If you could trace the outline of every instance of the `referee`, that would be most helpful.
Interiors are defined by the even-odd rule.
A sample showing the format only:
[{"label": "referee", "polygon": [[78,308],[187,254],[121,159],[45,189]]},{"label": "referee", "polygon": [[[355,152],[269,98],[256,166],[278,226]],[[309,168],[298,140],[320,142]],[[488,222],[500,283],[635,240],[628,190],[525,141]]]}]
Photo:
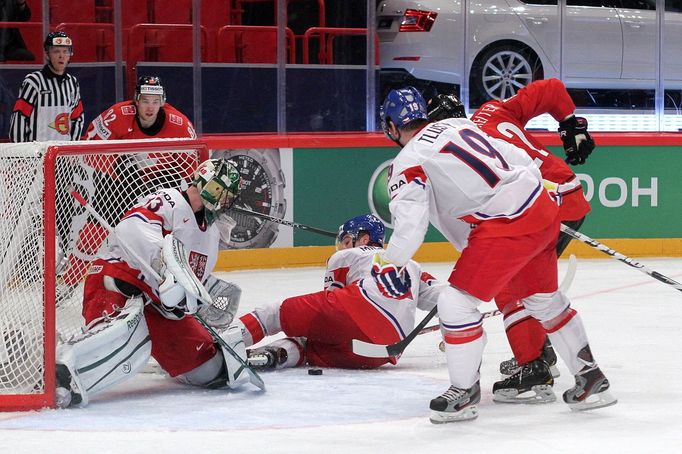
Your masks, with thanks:
[{"label": "referee", "polygon": [[47,63],[41,70],[30,73],[23,80],[20,93],[14,106],[10,125],[9,138],[11,142],[23,142],[57,140],[62,141],[79,140],[83,131],[84,111],[77,79],[65,71],[73,53],[73,44],[71,39],[64,31],[50,32],[45,38],[44,47]]}]

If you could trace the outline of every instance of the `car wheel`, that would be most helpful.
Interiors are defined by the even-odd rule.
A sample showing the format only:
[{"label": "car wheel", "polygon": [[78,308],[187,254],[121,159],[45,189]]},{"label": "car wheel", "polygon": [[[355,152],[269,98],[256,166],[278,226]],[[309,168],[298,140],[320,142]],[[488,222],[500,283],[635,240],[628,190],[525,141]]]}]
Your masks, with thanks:
[{"label": "car wheel", "polygon": [[542,65],[536,54],[530,49],[513,45],[507,44],[506,45],[496,46],[482,53],[476,60],[472,68],[470,82],[472,89],[472,101],[481,103],[491,99],[502,100],[515,95],[519,89],[538,79],[543,77]]}]

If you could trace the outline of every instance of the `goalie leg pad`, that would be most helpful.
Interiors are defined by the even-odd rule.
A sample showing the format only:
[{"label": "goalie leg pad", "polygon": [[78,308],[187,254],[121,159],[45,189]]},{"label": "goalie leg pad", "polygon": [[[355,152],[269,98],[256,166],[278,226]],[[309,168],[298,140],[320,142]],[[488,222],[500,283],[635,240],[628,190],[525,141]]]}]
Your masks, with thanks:
[{"label": "goalie leg pad", "polygon": [[[221,346],[221,350],[225,361],[226,383],[228,387],[233,389],[238,387],[245,383],[249,382],[249,373],[242,363],[237,360],[231,353]],[[221,337],[245,363],[247,358],[246,350],[241,328],[237,326],[232,326],[220,335]]]},{"label": "goalie leg pad", "polygon": [[[184,383],[200,386],[204,386],[211,389],[227,388],[234,389],[250,381],[248,370],[228,350],[221,346],[220,351],[208,361],[179,378]],[[235,325],[230,327],[219,336],[226,342],[237,355],[246,362],[247,356],[241,328]]]},{"label": "goalie leg pad", "polygon": [[[143,301],[139,298],[128,300],[125,308],[113,318],[106,317],[95,320],[84,333],[75,336],[57,347],[57,364],[58,374],[61,370],[61,390],[58,394],[64,394],[65,381],[70,380],[69,386],[72,393],[80,395],[80,403],[73,401],[65,405],[86,405],[91,396],[127,380],[135,375],[147,362],[151,354],[151,343],[148,329],[143,313]],[[65,378],[65,367],[71,377]]]}]

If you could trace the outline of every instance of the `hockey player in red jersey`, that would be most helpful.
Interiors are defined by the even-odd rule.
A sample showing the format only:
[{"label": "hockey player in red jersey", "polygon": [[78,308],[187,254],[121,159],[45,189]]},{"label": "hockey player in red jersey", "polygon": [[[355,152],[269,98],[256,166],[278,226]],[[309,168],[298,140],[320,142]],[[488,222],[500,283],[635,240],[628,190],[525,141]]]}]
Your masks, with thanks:
[{"label": "hockey player in red jersey", "polygon": [[[575,106],[563,83],[557,79],[535,81],[523,88],[513,97],[503,101],[492,100],[482,105],[470,118],[478,127],[489,135],[506,141],[524,150],[537,164],[544,179],[557,184],[553,191],[560,201],[560,220],[573,229],[579,229],[590,209],[577,176],[564,161],[547,150],[524,126],[533,118],[547,112],[559,122],[559,129],[567,157],[566,161],[572,165],[583,164],[594,148],[594,142],[587,131],[587,120],[574,116]],[[525,402],[554,401],[553,393],[534,394],[532,387],[549,382],[550,367],[556,377],[559,371],[554,367],[556,356],[540,323],[532,318],[519,299],[511,300],[504,291],[495,297],[496,304],[504,316],[505,330],[515,357],[500,364],[501,373],[512,376],[495,384],[494,400],[502,402]],[[438,95],[429,102],[429,120],[434,121],[450,118],[465,118],[464,107],[454,95]],[[571,238],[561,232],[556,247],[558,257],[563,253]]]},{"label": "hockey player in red jersey", "polygon": [[[133,100],[119,103],[108,109],[92,121],[86,133],[87,140],[148,139],[155,138],[196,138],[194,127],[186,116],[166,102],[166,91],[159,77],[143,76],[138,79]],[[121,195],[116,199],[122,210],[107,210],[117,212],[126,210],[140,197],[160,187],[180,187],[180,182],[190,179],[195,163],[187,159],[188,155],[179,153],[175,154],[148,153],[143,155],[129,156],[99,155],[85,158],[85,163],[94,169],[92,181],[83,181],[95,205],[100,193],[114,193]],[[81,282],[89,263],[97,252],[106,234],[96,222],[88,221],[79,231],[77,240],[67,248],[72,251],[66,269],[61,273],[64,284],[69,288]],[[155,187],[147,188],[145,182],[153,183]],[[130,180],[135,180],[136,187],[131,186]]]},{"label": "hockey player in red jersey", "polygon": [[193,125],[187,117],[171,105],[166,102],[166,91],[159,77],[151,76],[141,76],[137,82],[134,99],[116,104],[105,111],[92,121],[86,132],[86,139],[93,140],[141,139],[154,138],[197,138]]},{"label": "hockey player in red jersey", "polygon": [[616,404],[609,392],[609,383],[593,358],[581,319],[566,296],[558,290],[556,245],[560,222],[558,205],[544,189],[540,171],[528,154],[511,144],[488,135],[466,118],[451,118],[432,123],[428,119],[426,102],[416,89],[409,87],[389,93],[380,110],[383,131],[403,148],[391,164],[388,185],[394,231],[387,249],[382,258],[381,281],[389,280],[398,297],[409,290],[407,274],[403,268],[421,244],[430,221],[452,243],[462,221],[475,225],[468,237],[468,243],[449,278],[450,285],[442,293],[437,304],[451,384],[450,389],[430,402],[432,423],[445,423],[477,418],[480,398],[479,369],[486,340],[478,305],[504,292],[513,300],[521,300],[526,310],[540,322],[575,379],[575,386],[563,393],[564,400],[573,410],[585,410]]},{"label": "hockey player in red jersey", "polygon": [[[85,332],[59,344],[57,352],[57,404],[61,407],[87,404],[89,397],[128,379],[143,366],[151,354],[168,374],[188,384],[213,388],[239,386],[247,379],[241,366],[218,346],[209,332],[193,317],[185,316],[198,312],[219,327],[228,327],[236,312],[240,294],[238,287],[210,275],[217,260],[220,239],[228,240],[234,223],[225,212],[239,194],[241,178],[234,164],[221,158],[203,162],[197,170],[194,182],[187,190],[164,189],[148,196],[127,212],[116,226],[109,239],[108,247],[90,266],[85,284],[82,311],[87,327]],[[197,301],[188,291],[162,251],[170,237],[180,240],[188,254],[187,261],[197,279],[202,282],[214,301],[224,297],[231,300],[222,310],[215,306],[197,305]],[[220,336],[246,360],[240,329],[228,329]],[[149,269],[149,265],[163,279],[160,283]]]},{"label": "hockey player in red jersey", "polygon": [[428,311],[434,307],[442,288],[447,286],[421,270],[419,263],[411,261],[404,264],[414,278],[408,285],[409,289],[399,302],[392,298],[372,279],[373,257],[383,251],[385,227],[374,215],[361,215],[350,219],[340,226],[337,241],[337,251],[328,259],[323,291],[287,298],[283,302],[257,308],[253,311],[240,317],[238,325],[242,328],[247,347],[259,342],[265,337],[284,332],[288,337],[249,352],[251,365],[267,368],[293,367],[308,364],[313,366],[361,369],[375,368],[387,363],[396,363],[397,358],[366,358],[352,353],[351,340],[357,339],[375,343],[389,344],[401,340],[414,326],[416,308]]}]

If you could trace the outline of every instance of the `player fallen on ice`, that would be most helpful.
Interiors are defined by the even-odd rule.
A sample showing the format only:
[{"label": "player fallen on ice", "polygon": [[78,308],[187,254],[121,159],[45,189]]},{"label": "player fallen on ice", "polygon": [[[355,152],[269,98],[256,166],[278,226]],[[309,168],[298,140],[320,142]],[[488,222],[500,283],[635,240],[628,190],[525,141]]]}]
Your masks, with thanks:
[{"label": "player fallen on ice", "polygon": [[324,281],[324,290],[309,294],[287,298],[281,302],[260,307],[240,317],[235,325],[243,329],[245,345],[250,346],[269,336],[283,332],[287,337],[249,351],[249,363],[260,368],[285,368],[305,365],[355,369],[376,368],[388,363],[396,364],[398,357],[370,358],[357,355],[352,352],[351,341],[355,339],[381,344],[398,342],[414,328],[416,308],[428,311],[434,307],[441,289],[447,286],[421,270],[418,262],[410,261],[406,263],[406,275],[412,276],[406,284],[407,290],[397,302],[391,289],[375,282],[371,275],[380,271],[379,264],[383,253],[385,226],[376,216],[368,214],[353,217],[340,226],[337,241],[337,251],[328,259]]},{"label": "player fallen on ice", "polygon": [[[225,328],[232,322],[238,306],[241,290],[235,285],[221,280],[210,274],[216,263],[220,239],[228,241],[235,222],[224,213],[232,205],[240,190],[241,178],[232,162],[222,159],[210,159],[199,165],[192,183],[186,191],[163,189],[147,197],[127,212],[116,226],[105,251],[92,263],[85,281],[82,312],[87,326],[85,332],[59,344],[57,350],[57,406],[86,405],[91,397],[134,376],[152,355],[164,371],[186,384],[211,388],[236,388],[249,379],[241,364],[217,344],[209,332],[190,314],[199,313],[212,327]],[[185,277],[171,271],[176,268],[164,251],[164,242],[168,242],[170,235],[182,242],[187,253],[187,261],[197,279],[202,282],[214,301],[223,301],[222,306],[201,304],[182,284]],[[245,360],[246,354],[239,329],[226,329],[221,335],[224,341]],[[148,268],[149,264],[163,281],[158,283]]]},{"label": "player fallen on ice", "polygon": [[423,242],[429,222],[451,241],[462,220],[475,226],[459,259],[437,304],[451,385],[443,394],[430,401],[432,423],[443,423],[474,419],[478,414],[477,405],[480,401],[479,369],[486,340],[479,305],[505,291],[512,300],[519,299],[530,315],[539,321],[575,379],[575,386],[563,393],[563,399],[572,409],[580,410],[603,407],[617,402],[609,393],[609,383],[593,357],[581,319],[566,296],[558,290],[556,244],[560,226],[559,207],[544,188],[540,170],[523,150],[486,134],[466,118],[451,118],[432,123],[428,119],[426,102],[414,87],[390,91],[379,112],[385,134],[402,148],[391,164],[388,185],[390,200],[389,208],[394,220],[394,231],[384,257],[384,277],[392,280],[394,289],[408,291],[402,269]]}]

